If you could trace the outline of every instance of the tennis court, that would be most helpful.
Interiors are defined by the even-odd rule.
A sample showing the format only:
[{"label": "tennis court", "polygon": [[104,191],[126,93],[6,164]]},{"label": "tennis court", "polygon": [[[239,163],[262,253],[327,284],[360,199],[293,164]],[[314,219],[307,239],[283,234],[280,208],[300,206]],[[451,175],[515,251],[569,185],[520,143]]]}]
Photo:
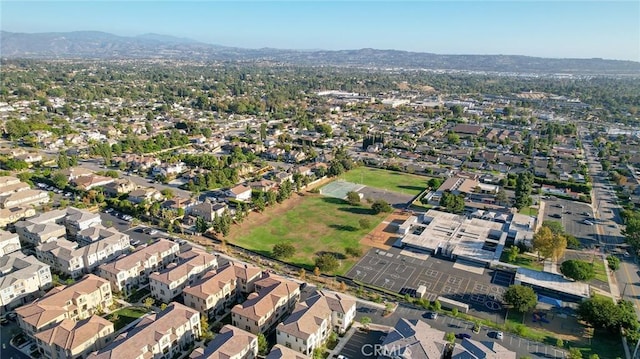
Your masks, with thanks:
[{"label": "tennis court", "polygon": [[341,180],[337,180],[320,188],[320,193],[325,196],[343,199],[347,198],[347,193],[352,191],[357,192],[366,186],[358,184]]}]

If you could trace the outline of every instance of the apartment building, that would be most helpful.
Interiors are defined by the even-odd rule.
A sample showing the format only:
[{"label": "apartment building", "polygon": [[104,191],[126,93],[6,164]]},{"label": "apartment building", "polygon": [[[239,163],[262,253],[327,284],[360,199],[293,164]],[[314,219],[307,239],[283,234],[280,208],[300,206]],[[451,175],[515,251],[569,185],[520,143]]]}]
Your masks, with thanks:
[{"label": "apartment building", "polygon": [[16,309],[18,324],[25,333],[32,337],[39,332],[50,328],[65,319],[80,320],[88,318],[95,313],[98,308],[106,308],[111,305],[113,300],[109,281],[91,274],[79,281],[69,286],[61,286],[53,288],[43,297],[31,303]]},{"label": "apartment building", "polygon": [[174,302],[167,306],[163,311],[145,316],[142,320],[126,333],[121,334],[108,346],[89,355],[87,359],[137,358],[135,359],[150,358],[171,358],[187,351],[192,343],[201,336],[200,317],[199,312],[178,303]]},{"label": "apartment building", "polygon": [[83,247],[78,248],[78,244],[64,239],[60,239],[41,244],[36,249],[36,256],[42,261],[52,266],[53,269],[62,273],[69,275],[74,278],[77,278],[96,269],[100,264],[108,262],[129,251],[130,244],[128,235],[117,232],[111,232],[112,235],[96,242],[93,242]]},{"label": "apartment building", "polygon": [[21,247],[18,235],[6,231],[0,230],[0,256],[3,256],[12,252],[18,251]]},{"label": "apartment building", "polygon": [[29,220],[17,222],[15,227],[21,241],[31,245],[36,246],[46,242],[65,237],[66,233],[65,227],[55,223],[34,223]]},{"label": "apartment building", "polygon": [[97,225],[85,229],[79,232],[76,236],[76,241],[80,247],[89,245],[90,244],[116,235],[129,236],[120,232],[114,228],[106,228],[101,225]]},{"label": "apartment building", "polygon": [[153,297],[165,303],[168,303],[181,293],[186,286],[194,283],[206,271],[217,268],[217,256],[196,249],[192,249],[178,255],[178,262],[169,264],[164,271],[150,274],[149,278],[151,294]]},{"label": "apartment building", "polygon": [[84,210],[79,209],[72,207],[68,207],[66,216],[64,222],[69,238],[75,238],[78,233],[86,229],[94,226],[101,225],[101,218],[99,213],[94,213]]},{"label": "apartment building", "polygon": [[269,353],[266,357],[266,359],[308,359],[312,357],[310,357],[292,349],[290,349],[280,344],[276,344]]},{"label": "apartment building", "polygon": [[0,188],[2,188],[13,185],[19,184],[21,181],[17,177],[9,176],[0,176]]},{"label": "apartment building", "polygon": [[231,325],[225,325],[210,343],[204,348],[197,348],[190,355],[189,359],[253,359],[257,357],[258,351],[258,343],[257,336],[253,334],[238,328]]},{"label": "apartment building", "polygon": [[86,357],[90,353],[102,349],[113,340],[114,332],[114,323],[96,315],[94,315],[86,319],[77,321],[69,319],[65,319],[56,325],[48,329],[42,331],[35,334],[35,338],[40,352],[44,358],[53,359],[73,359]]},{"label": "apartment building", "polygon": [[164,269],[169,264],[174,262],[180,250],[177,243],[165,239],[161,239],[152,244],[144,247],[139,248],[134,252],[119,258],[109,263],[103,264],[98,267],[98,275],[110,281],[115,291],[128,293],[131,289],[147,282],[151,273]]},{"label": "apartment building", "polygon": [[49,290],[52,286],[52,277],[49,265],[47,265],[39,261],[33,256],[28,256],[18,251],[0,256],[0,306],[3,311],[31,302],[41,295],[40,291]]},{"label": "apartment building", "polygon": [[300,295],[299,285],[295,282],[291,281],[279,276],[271,274],[265,275],[267,276],[254,283],[256,292],[250,294],[244,303],[236,305],[232,310],[232,324],[237,327],[255,334],[268,332],[271,329],[287,314],[293,309]]},{"label": "apartment building", "polygon": [[212,318],[216,315],[225,313],[230,306],[235,305],[238,299],[236,268],[237,264],[231,262],[216,270],[211,270],[204,274],[202,278],[191,285],[186,286],[183,292],[184,304],[195,309],[208,318]]},{"label": "apartment building", "polygon": [[276,335],[277,343],[306,355],[312,355],[314,350],[322,345],[326,340],[333,329],[337,328],[344,333],[351,324],[355,316],[356,303],[354,298],[335,293],[316,292],[304,302],[297,304],[292,314],[277,326]]},{"label": "apartment building", "polygon": [[23,219],[29,217],[36,215],[35,209],[31,207],[21,206],[9,208],[0,208],[0,227],[4,227],[10,224],[14,223]]},{"label": "apartment building", "polygon": [[240,293],[239,294],[246,296],[251,293],[255,292],[255,282],[262,278],[263,273],[261,269],[257,267],[245,264],[233,266],[235,271],[237,280],[237,287]]},{"label": "apartment building", "polygon": [[50,200],[49,193],[45,191],[30,189],[12,193],[0,197],[0,208],[9,208],[19,206],[24,206],[31,205],[36,206],[42,204],[48,203]]},{"label": "apartment building", "polygon": [[80,278],[84,272],[86,272],[83,259],[80,252],[77,251],[77,243],[69,241],[63,238],[58,239],[43,243],[37,246],[35,250],[37,258],[41,261],[51,266],[53,270],[70,276],[73,278]]},{"label": "apartment building", "polygon": [[4,186],[0,186],[0,197],[9,195],[13,193],[19,192],[30,189],[31,188],[27,183],[19,182],[8,185]]}]

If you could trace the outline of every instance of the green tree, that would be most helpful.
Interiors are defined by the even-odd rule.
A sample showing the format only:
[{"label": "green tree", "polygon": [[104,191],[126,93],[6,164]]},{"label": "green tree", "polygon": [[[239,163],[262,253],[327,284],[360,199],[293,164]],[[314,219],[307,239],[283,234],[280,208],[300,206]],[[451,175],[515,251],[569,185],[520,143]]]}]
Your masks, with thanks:
[{"label": "green tree", "polygon": [[595,276],[595,272],[592,264],[588,262],[580,260],[572,260],[563,261],[560,268],[561,273],[568,277],[578,281],[587,281],[593,279]]},{"label": "green tree", "polygon": [[439,300],[435,300],[433,303],[433,307],[436,312],[439,312],[440,311],[442,307],[440,302]]},{"label": "green tree", "polygon": [[610,255],[606,257],[608,263],[608,267],[612,270],[615,271],[619,269],[620,267],[620,260],[618,257],[611,255]]},{"label": "green tree", "polygon": [[268,343],[264,335],[265,334],[260,333],[257,335],[258,347],[258,354],[262,356],[265,356],[268,352]]},{"label": "green tree", "polygon": [[360,322],[365,329],[369,329],[368,328],[372,321],[370,317],[366,316],[365,316],[360,319]]},{"label": "green tree", "polygon": [[573,347],[569,349],[569,353],[568,354],[567,359],[582,359],[583,357],[581,352],[579,348],[575,348]]},{"label": "green tree", "polygon": [[371,208],[374,214],[385,213],[391,212],[392,208],[390,204],[383,200],[377,200],[372,203]]},{"label": "green tree", "polygon": [[143,305],[149,310],[154,305],[155,301],[152,297],[148,297],[143,301]]},{"label": "green tree", "polygon": [[51,178],[52,183],[58,188],[61,189],[65,189],[69,182],[67,177],[61,173],[55,173]]},{"label": "green tree", "polygon": [[503,295],[503,299],[505,303],[512,307],[517,311],[523,314],[523,323],[525,314],[536,306],[537,302],[537,296],[532,288],[526,286],[518,285],[512,285],[507,289]]},{"label": "green tree", "polygon": [[340,264],[337,258],[333,254],[329,253],[324,253],[316,257],[315,262],[316,267],[320,269],[321,271],[326,273],[331,272],[337,269]]},{"label": "green tree", "polygon": [[351,191],[347,193],[347,202],[351,205],[356,206],[360,204],[360,196],[357,192]]},{"label": "green tree", "polygon": [[360,228],[363,229],[367,229],[371,226],[371,222],[369,219],[365,218],[361,218],[359,221]]},{"label": "green tree", "polygon": [[531,192],[532,192],[534,176],[531,172],[526,171],[524,172],[520,172],[516,178],[515,197],[515,206],[519,211],[523,208],[528,207],[532,204]]},{"label": "green tree", "polygon": [[362,254],[362,250],[360,247],[356,246],[352,247],[346,247],[345,249],[345,253],[349,256],[355,258],[360,257]]},{"label": "green tree", "polygon": [[566,238],[562,235],[554,235],[550,228],[543,225],[534,235],[533,240],[533,247],[544,260],[550,258],[555,261],[556,261],[563,256],[567,246]]},{"label": "green tree", "polygon": [[279,243],[274,245],[272,250],[272,254],[275,258],[280,259],[288,258],[294,255],[296,251],[295,247],[292,245],[288,243]]},{"label": "green tree", "polygon": [[161,191],[162,194],[165,198],[170,200],[170,199],[174,198],[174,193],[172,189],[166,188]]},{"label": "green tree", "polygon": [[430,178],[428,182],[427,183],[428,187],[433,190],[437,189],[441,186],[442,182],[443,181],[437,178]]},{"label": "green tree", "polygon": [[445,338],[444,339],[448,342],[452,344],[455,342],[455,333],[453,332],[449,332],[445,334]]},{"label": "green tree", "polygon": [[513,263],[516,262],[517,259],[520,252],[520,250],[517,246],[513,245],[507,250],[507,259],[509,263]]}]

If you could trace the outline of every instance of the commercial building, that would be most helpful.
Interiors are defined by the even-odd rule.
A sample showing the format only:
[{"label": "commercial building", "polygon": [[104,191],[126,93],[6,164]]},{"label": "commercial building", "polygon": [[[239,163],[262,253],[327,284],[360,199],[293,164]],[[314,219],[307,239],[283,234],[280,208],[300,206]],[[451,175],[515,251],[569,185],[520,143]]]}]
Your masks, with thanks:
[{"label": "commercial building", "polygon": [[412,216],[399,226],[398,232],[402,235],[400,243],[403,246],[442,255],[454,259],[460,258],[489,265],[493,260],[498,261],[503,251],[508,232],[503,231],[504,224],[477,218],[469,218],[465,216],[433,210],[417,216]]}]

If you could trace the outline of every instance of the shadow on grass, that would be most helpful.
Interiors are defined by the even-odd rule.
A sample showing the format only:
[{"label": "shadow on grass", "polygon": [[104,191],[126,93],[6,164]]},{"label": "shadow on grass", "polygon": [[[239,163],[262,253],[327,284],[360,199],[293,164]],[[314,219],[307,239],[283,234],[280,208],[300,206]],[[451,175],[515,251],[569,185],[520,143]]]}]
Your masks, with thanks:
[{"label": "shadow on grass", "polygon": [[317,254],[315,255],[320,256],[325,254],[329,254],[333,256],[337,259],[340,260],[344,260],[348,258],[345,255],[345,254],[339,252],[323,251],[319,251],[315,253]]},{"label": "shadow on grass", "polygon": [[337,210],[341,211],[360,215],[373,215],[375,214],[372,209],[364,207],[342,207]]},{"label": "shadow on grass", "polygon": [[360,230],[357,227],[349,225],[332,224],[328,227],[341,231],[343,231],[354,232]]},{"label": "shadow on grass", "polygon": [[340,205],[347,205],[350,204],[346,201],[345,200],[333,197],[322,197],[322,200],[327,203],[331,204]]}]

